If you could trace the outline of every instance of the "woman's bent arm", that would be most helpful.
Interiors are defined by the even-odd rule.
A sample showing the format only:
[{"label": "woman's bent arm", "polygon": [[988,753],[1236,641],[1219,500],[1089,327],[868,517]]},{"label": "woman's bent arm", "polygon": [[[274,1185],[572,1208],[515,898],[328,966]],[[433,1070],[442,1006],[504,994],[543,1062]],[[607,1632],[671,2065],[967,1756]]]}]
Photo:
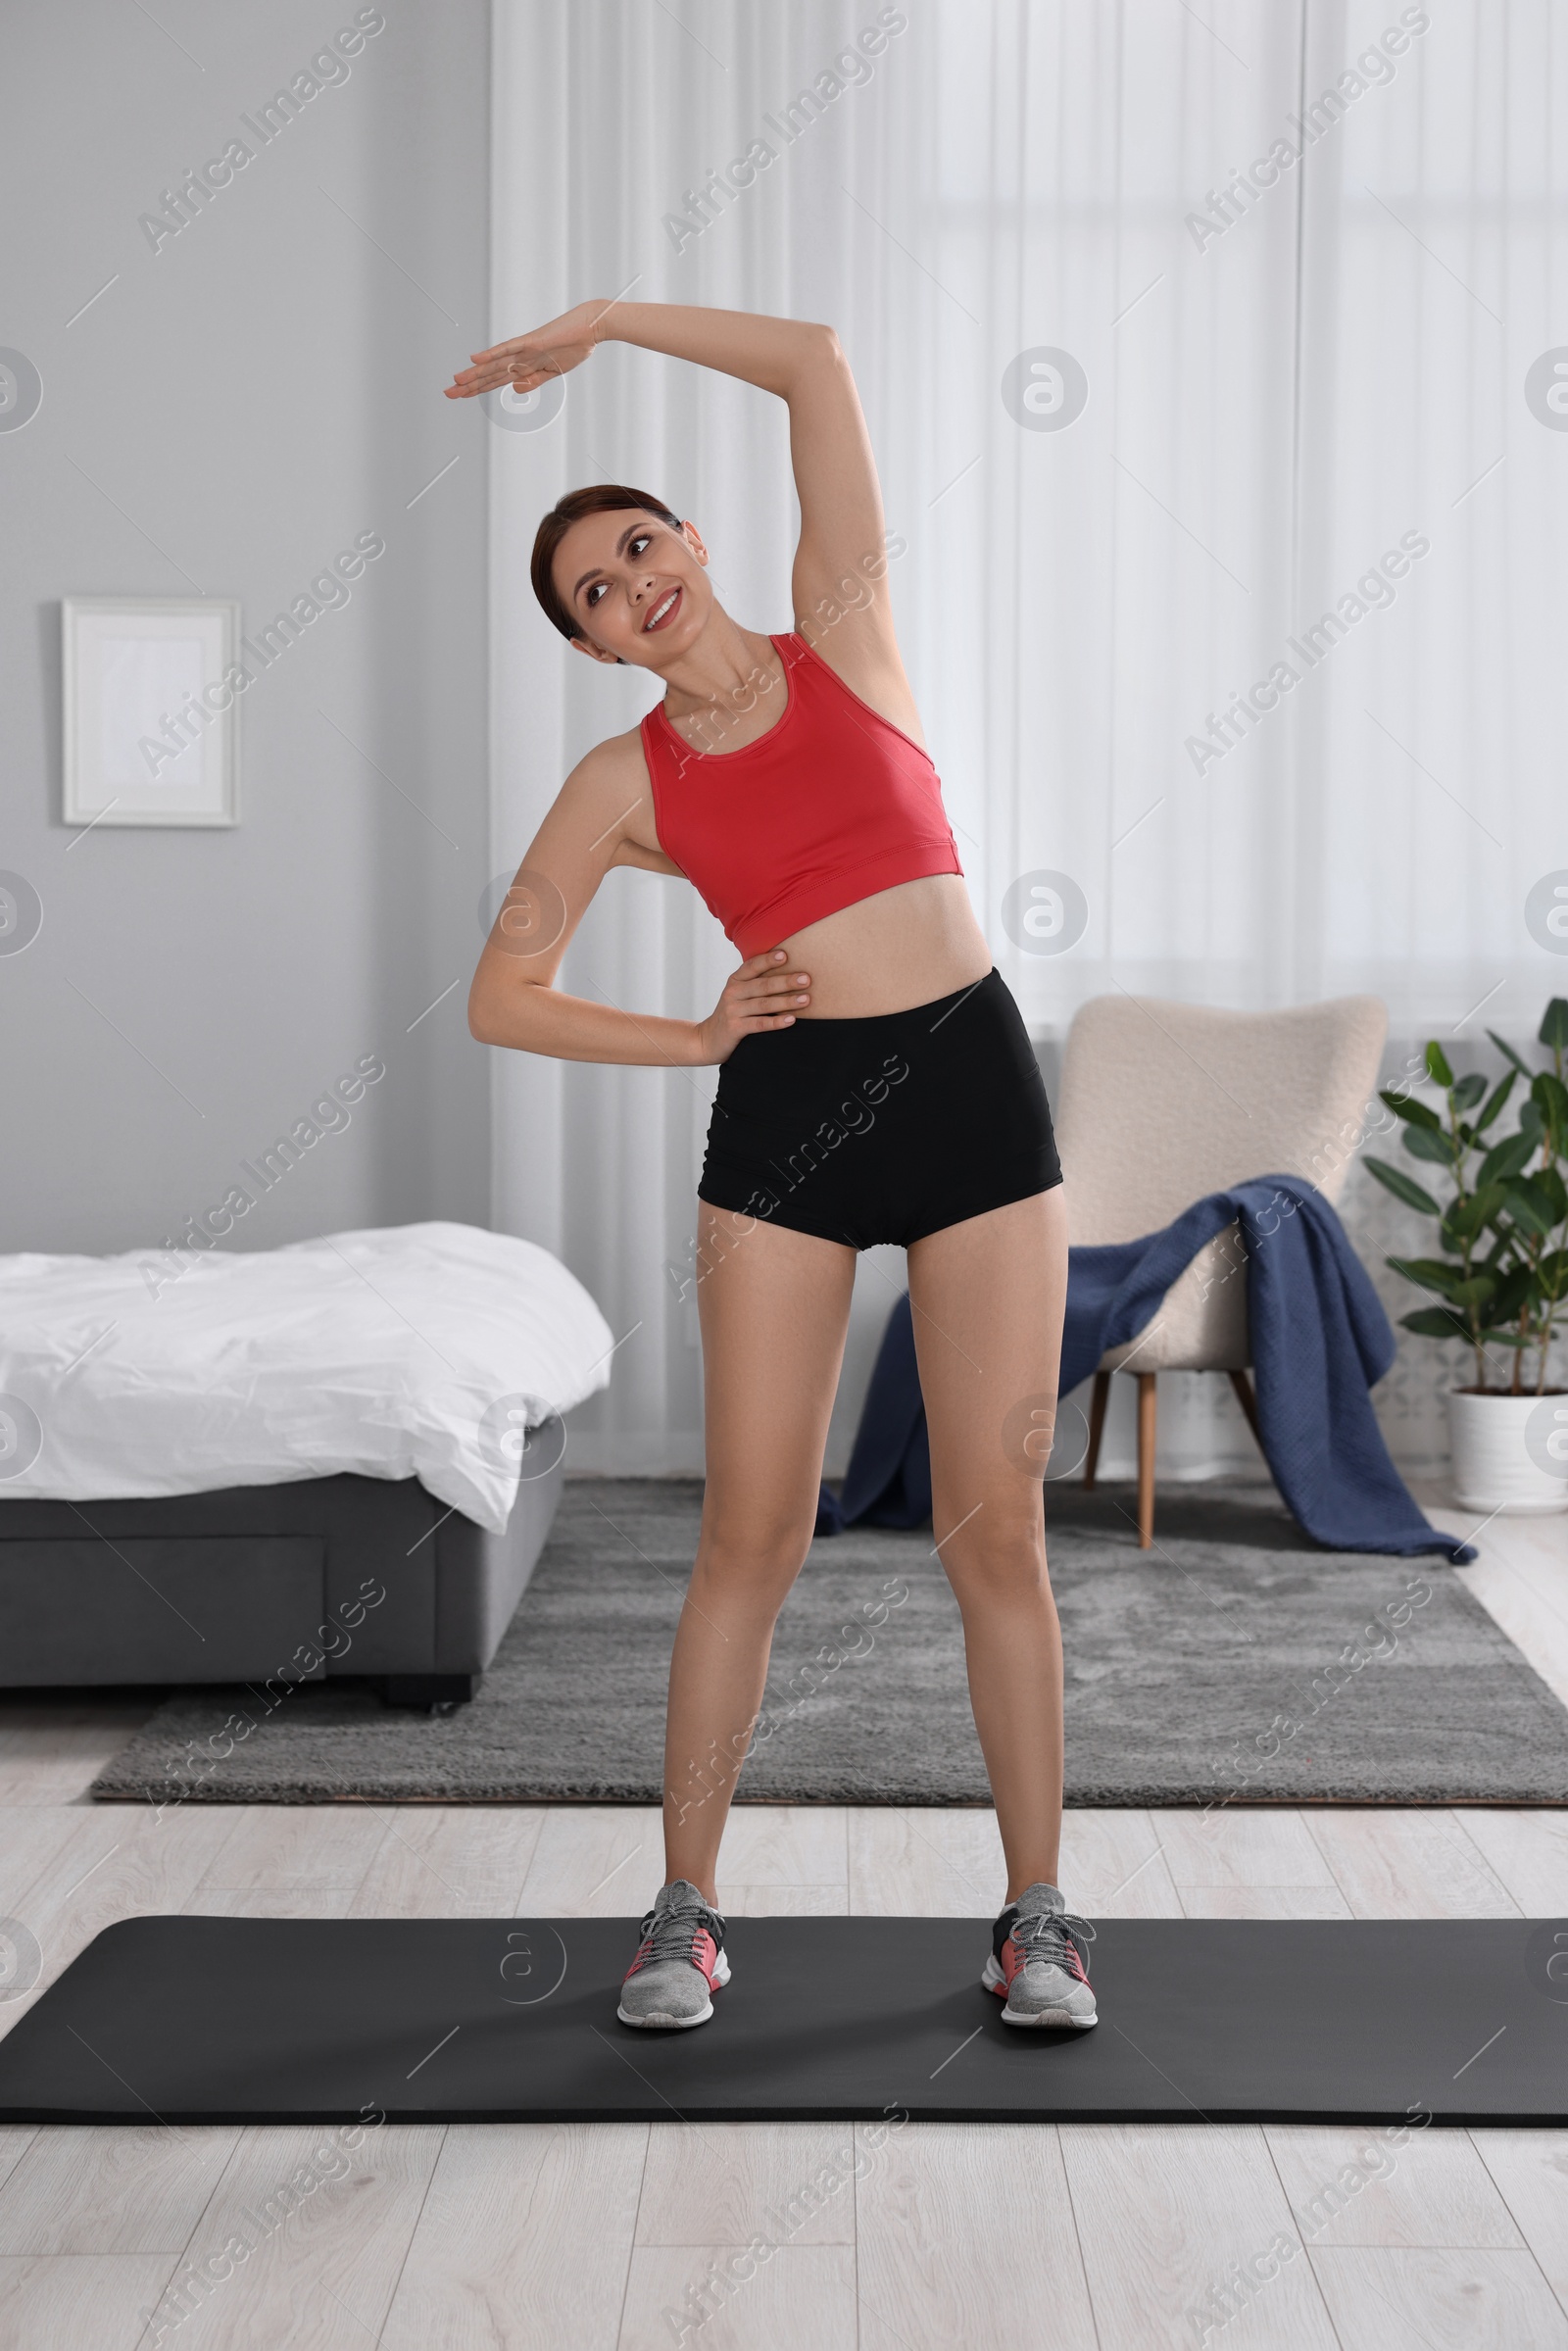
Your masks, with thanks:
[{"label": "woman's bent arm", "polygon": [[564,1059],[619,1064],[696,1066],[711,1057],[702,1050],[700,1023],[633,1012],[560,992],[548,982],[528,978],[520,969],[487,972],[482,964],[470,992],[468,1014],[470,1031],[480,1042]]},{"label": "woman's bent arm", "polygon": [[647,774],[636,733],[602,744],[573,769],[531,844],[479,959],[467,1004],[470,1032],[481,1042],[570,1060],[638,1065],[696,1065],[722,1062],[744,1035],[787,1025],[808,1001],[808,982],[785,968],[781,950],[755,956],[729,976],[714,1011],[701,1022],[668,1018],[559,992],[554,984],[570,939],[610,866],[630,864],[672,873],[677,871],[657,848],[647,818]]}]

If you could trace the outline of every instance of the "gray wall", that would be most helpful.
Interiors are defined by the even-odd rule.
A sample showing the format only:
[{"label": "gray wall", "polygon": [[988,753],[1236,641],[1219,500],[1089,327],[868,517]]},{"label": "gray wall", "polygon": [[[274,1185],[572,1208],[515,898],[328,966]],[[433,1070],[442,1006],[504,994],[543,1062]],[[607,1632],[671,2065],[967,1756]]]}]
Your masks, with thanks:
[{"label": "gray wall", "polygon": [[[9,247],[0,344],[23,350],[42,375],[43,405],[22,430],[0,431],[4,624],[0,645],[0,867],[22,872],[43,900],[43,928],[24,954],[0,955],[0,1249],[106,1250],[157,1243],[209,1204],[360,1055],[378,1055],[387,1073],[234,1229],[229,1245],[256,1249],[325,1230],[440,1216],[488,1221],[487,1055],[467,1035],[464,1008],[486,879],[485,437],[491,428],[477,405],[443,402],[440,387],[486,337],[488,119],[485,0],[381,0],[384,26],[267,147],[240,125],[358,14],[354,0],[300,10],[163,0],[155,22],[122,0],[15,0],[0,30],[0,137]],[[247,631],[268,622],[363,531],[381,534],[386,552],[249,690],[241,703],[242,824],[234,831],[95,829],[79,840],[60,821],[60,598],[67,593],[240,598]],[[205,210],[153,251],[138,216],[237,135],[256,152]]]}]

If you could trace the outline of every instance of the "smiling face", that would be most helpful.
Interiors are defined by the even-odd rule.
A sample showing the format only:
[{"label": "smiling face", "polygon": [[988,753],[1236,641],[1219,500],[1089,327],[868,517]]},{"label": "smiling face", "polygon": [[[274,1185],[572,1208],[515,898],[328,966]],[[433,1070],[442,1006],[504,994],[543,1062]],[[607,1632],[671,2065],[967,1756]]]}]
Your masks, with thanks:
[{"label": "smiling face", "polygon": [[662,670],[696,640],[715,602],[706,571],[707,552],[695,527],[688,522],[677,532],[658,517],[635,510],[617,509],[584,515],[567,530],[555,554],[551,572],[558,596],[584,635],[572,642],[595,659],[626,662]]}]

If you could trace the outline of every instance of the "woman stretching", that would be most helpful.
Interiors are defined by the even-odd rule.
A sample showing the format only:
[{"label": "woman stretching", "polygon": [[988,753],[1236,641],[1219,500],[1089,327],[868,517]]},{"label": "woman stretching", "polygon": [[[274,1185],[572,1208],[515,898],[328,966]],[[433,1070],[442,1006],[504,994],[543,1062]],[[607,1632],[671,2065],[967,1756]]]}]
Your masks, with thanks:
[{"label": "woman stretching", "polygon": [[[663,1786],[665,1875],[619,1995],[624,2024],[677,2029],[705,2023],[729,1973],[714,1880],[724,1818],[760,1709],[775,1619],[808,1549],[858,1250],[887,1242],[906,1248],[941,1558],[961,1611],[971,1702],[998,1816],[1008,1880],[982,1979],[1015,2026],[1089,2027],[1097,2018],[1082,1952],[1091,1932],[1056,1888],[1062,1783],[1061,1648],[1044,1546],[1042,1482],[1055,1401],[1067,1253],[1063,1191],[1043,1084],[1020,1015],[977,925],[894,633],[879,484],[853,375],[830,327],[707,308],[597,301],[473,358],[447,396],[539,387],[614,339],[732,374],[785,401],[802,526],[791,581],[796,630],[774,636],[742,625],[716,601],[699,529],[639,489],[610,484],[567,494],[539,524],[531,579],[546,615],[581,656],[644,667],[665,690],[640,726],[600,744],[572,770],[544,820],[477,966],[469,1023],[481,1042],[586,1062],[720,1066],[698,1200],[698,1296],[705,1374],[706,1489],[696,1563],[671,1654]],[[623,864],[693,882],[743,958],[706,1020],[663,1018],[568,996],[554,985],[566,945],[607,871]]]}]

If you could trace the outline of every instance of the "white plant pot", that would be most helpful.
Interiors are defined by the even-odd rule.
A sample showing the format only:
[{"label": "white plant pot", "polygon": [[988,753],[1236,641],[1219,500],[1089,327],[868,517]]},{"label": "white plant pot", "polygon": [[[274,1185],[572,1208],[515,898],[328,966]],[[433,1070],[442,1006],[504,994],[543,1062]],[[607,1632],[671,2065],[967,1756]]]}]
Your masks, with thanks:
[{"label": "white plant pot", "polygon": [[[1460,1506],[1505,1515],[1533,1515],[1568,1510],[1568,1396],[1560,1393],[1544,1397],[1449,1391],[1447,1404],[1455,1497]],[[1552,1466],[1561,1461],[1560,1475]]]}]

